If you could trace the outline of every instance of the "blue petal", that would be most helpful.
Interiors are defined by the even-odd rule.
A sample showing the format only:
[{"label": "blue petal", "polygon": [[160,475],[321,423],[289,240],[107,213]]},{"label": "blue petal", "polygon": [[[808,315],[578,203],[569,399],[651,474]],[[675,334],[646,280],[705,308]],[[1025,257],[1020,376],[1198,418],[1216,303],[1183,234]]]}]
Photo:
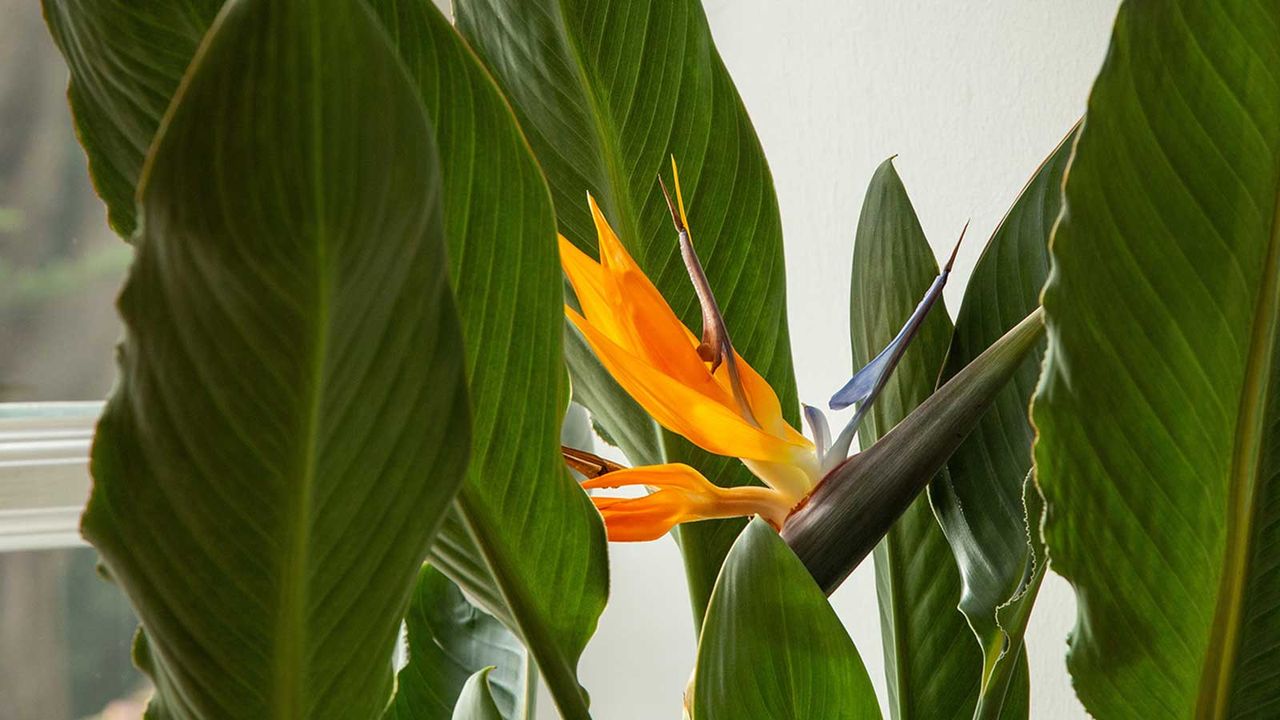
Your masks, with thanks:
[{"label": "blue petal", "polygon": [[841,410],[857,403],[871,404],[882,390],[902,356],[940,295],[950,272],[944,270],[934,281],[905,324],[893,340],[870,362],[862,368],[838,391],[830,398],[829,407],[833,410]]},{"label": "blue petal", "polygon": [[839,410],[858,404],[855,414],[835,439],[828,452],[822,459],[823,472],[827,472],[846,459],[854,437],[862,421],[883,388],[930,311],[940,297],[949,275],[959,244],[940,274],[933,282],[903,327],[891,342],[870,362],[856,373],[829,401],[830,409]]},{"label": "blue petal", "polygon": [[824,472],[828,471],[846,459],[854,437],[863,419],[880,393],[931,309],[940,298],[968,227],[966,222],[946,264],[930,286],[898,334],[874,359],[861,369],[838,391],[829,400],[830,409],[839,410],[857,404],[858,408],[849,422],[836,438],[822,462]]}]

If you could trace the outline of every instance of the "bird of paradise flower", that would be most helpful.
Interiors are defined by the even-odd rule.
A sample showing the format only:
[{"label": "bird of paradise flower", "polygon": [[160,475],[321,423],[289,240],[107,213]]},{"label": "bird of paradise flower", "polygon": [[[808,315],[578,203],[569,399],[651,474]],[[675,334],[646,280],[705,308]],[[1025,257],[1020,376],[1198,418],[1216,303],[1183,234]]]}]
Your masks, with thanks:
[{"label": "bird of paradise flower", "polygon": [[674,463],[627,468],[576,448],[562,448],[566,463],[587,478],[581,485],[589,490],[644,486],[651,490],[643,497],[592,497],[612,541],[644,541],[659,538],[678,524],[709,519],[759,515],[777,529],[831,471],[845,461],[859,425],[943,289],[955,258],[955,251],[897,336],[829,400],[831,410],[857,405],[856,413],[833,441],[825,415],[817,407],[803,406],[813,439],[807,438],[785,420],[778,397],[770,385],[734,350],[725,322],[693,245],[674,157],[671,161],[676,201],[658,177],[677,233],[681,253],[702,310],[702,337],[693,336],[625,248],[589,193],[588,200],[598,237],[598,263],[563,237],[558,238],[563,269],[576,294],[581,312],[566,304],[565,313],[611,376],[656,422],[711,453],[738,458],[766,486],[718,487],[687,464]]}]

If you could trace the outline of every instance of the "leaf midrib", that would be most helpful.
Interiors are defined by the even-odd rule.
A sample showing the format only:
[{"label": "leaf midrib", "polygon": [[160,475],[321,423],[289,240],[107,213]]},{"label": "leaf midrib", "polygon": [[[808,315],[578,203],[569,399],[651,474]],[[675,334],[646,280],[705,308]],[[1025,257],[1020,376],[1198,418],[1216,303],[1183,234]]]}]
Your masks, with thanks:
[{"label": "leaf midrib", "polygon": [[[325,222],[326,208],[323,180],[325,176],[325,143],[320,125],[323,121],[321,93],[313,93],[311,101],[311,130],[307,149],[312,159],[311,183],[317,218],[313,275],[314,291],[311,333],[314,343],[308,371],[309,386],[302,424],[303,439],[299,461],[300,481],[284,568],[281,603],[281,631],[277,637],[274,674],[274,707],[279,718],[302,717],[305,713],[304,680],[307,636],[308,577],[310,569],[311,520],[317,471],[322,403],[324,394],[326,359],[329,350],[332,283],[329,274],[328,235]],[[324,86],[324,65],[319,42],[309,42],[308,64],[317,87]],[[319,13],[311,13],[311,38],[319,37],[323,31],[318,21]]]},{"label": "leaf midrib", "polygon": [[1234,668],[1240,643],[1240,628],[1256,521],[1257,499],[1263,480],[1260,467],[1266,439],[1265,424],[1275,371],[1277,338],[1280,333],[1280,187],[1277,187],[1268,248],[1252,326],[1229,479],[1225,555],[1223,572],[1198,700],[1197,716],[1223,718],[1228,717]]}]

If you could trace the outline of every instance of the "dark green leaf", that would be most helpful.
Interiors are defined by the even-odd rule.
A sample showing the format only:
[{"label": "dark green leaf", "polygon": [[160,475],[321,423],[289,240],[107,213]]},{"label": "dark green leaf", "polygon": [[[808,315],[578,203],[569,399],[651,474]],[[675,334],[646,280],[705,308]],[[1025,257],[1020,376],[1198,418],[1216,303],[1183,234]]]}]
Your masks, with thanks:
[{"label": "dark green leaf", "polygon": [[526,671],[529,661],[525,650],[518,641],[499,621],[470,603],[454,583],[430,565],[423,565],[406,619],[409,659],[405,667],[398,673],[396,700],[385,716],[386,720],[446,720],[452,716],[464,687],[473,674],[493,668],[487,683],[491,700],[503,719],[532,717],[532,683],[537,682]]},{"label": "dark green leaf", "polygon": [[567,472],[560,454],[560,432],[569,393],[562,355],[562,284],[551,199],[537,164],[497,87],[434,5],[416,0],[375,4],[419,89],[436,129],[444,181],[444,217],[452,270],[463,326],[474,423],[474,453],[467,480],[433,554],[433,562],[478,601],[517,632],[533,654],[563,716],[586,717],[588,698],[575,679],[578,659],[603,609],[607,590],[607,560],[603,528],[595,508]]},{"label": "dark green leaf", "polygon": [[[1043,344],[1031,353],[929,489],[932,506],[949,540],[964,580],[960,606],[983,649],[984,661],[981,717],[997,717],[1015,667],[1002,668],[996,675],[996,663],[1011,662],[1019,666],[1020,682],[1027,678],[1020,636],[1011,637],[997,625],[995,612],[1023,589],[1029,564],[1023,486],[1031,466],[1031,442],[1034,435],[1026,412],[1039,375]],[[947,360],[945,377],[951,377],[1039,305],[1039,294],[1048,272],[1048,239],[1061,207],[1061,187],[1075,136],[1074,132],[1061,142],[1035,173],[989,241],[968,283]],[[1025,705],[1017,713],[1010,707],[1004,717],[1027,717]],[[1022,594],[1024,603],[1034,603],[1035,592]]]},{"label": "dark green leaf", "polygon": [[92,457],[94,485],[82,529],[132,600],[148,637],[144,647],[158,692],[154,715],[181,718],[297,718],[330,716],[335,707],[350,717],[374,717],[387,705],[393,682],[391,653],[417,570],[464,473],[469,427],[461,337],[446,274],[438,166],[430,126],[405,72],[365,7],[353,1],[234,0],[225,7],[187,76],[143,171],[137,258],[118,304],[128,331],[120,352],[121,379],[100,423]]},{"label": "dark green leaf", "polygon": [[1065,187],[1066,209],[1051,245],[1052,270],[1043,296],[1050,347],[1033,409],[1037,477],[1048,506],[1043,533],[1053,565],[1077,590],[1078,618],[1067,662],[1077,691],[1090,713],[1104,718],[1275,718],[1280,700],[1280,348],[1280,3],[1251,0],[1127,0],[1120,9],[1106,62],[1095,84]]},{"label": "dark green leaf", "polygon": [[[960,581],[952,555],[925,496],[918,496],[875,549],[875,567],[891,716],[898,720],[913,718],[967,718],[971,715],[980,682],[980,655],[969,639],[969,630],[955,606],[960,596]],[[850,297],[850,332],[854,368],[865,365],[893,339],[940,271],[905,189],[890,159],[881,164],[870,182],[859,219],[854,250]],[[923,323],[858,431],[861,447],[869,447],[932,393],[951,340],[951,322],[944,307],[936,306]]]},{"label": "dark green leaf", "polygon": [[504,716],[500,712],[492,693],[492,687],[489,677],[490,669],[482,669],[474,674],[466,681],[457,705],[452,714],[452,720],[502,720]]},{"label": "dark green leaf", "polygon": [[42,0],[46,22],[70,69],[68,94],[79,139],[85,149],[95,187],[107,205],[110,224],[123,238],[131,237],[137,224],[135,193],[144,158],[170,100],[199,43],[222,4],[222,0],[172,0],[130,3],[110,2],[106,0]]},{"label": "dark green leaf", "polygon": [[[692,235],[739,353],[776,388],[789,421],[799,423],[786,323],[785,284],[780,222],[772,182],[759,142],[715,47],[699,0],[656,0],[652,2],[590,2],[586,0],[458,0],[455,4],[458,26],[494,73],[515,109],[552,188],[560,230],[574,243],[594,254],[595,238],[585,193],[593,193],[624,243],[688,326],[700,328],[700,310],[679,254],[676,235],[655,178],[668,171],[671,154],[680,164]],[[742,522],[708,521],[686,525],[678,531],[689,574],[695,617],[699,622],[718,569]],[[631,462],[686,461],[719,485],[741,485],[754,479],[737,460],[712,456],[665,432],[662,458],[633,457]],[[625,420],[614,421],[608,406],[589,406],[598,422],[626,448]],[[591,378],[575,375],[581,393]]]},{"label": "dark green leaf", "polygon": [[766,522],[756,518],[736,540],[714,588],[701,635],[693,693],[694,717],[705,720],[720,718],[821,718],[825,720],[846,720],[881,718],[872,683],[854,645],[823,593],[797,558]]},{"label": "dark green leaf", "polygon": [[[452,272],[467,341],[467,367],[476,418],[476,458],[456,510],[447,521],[436,549],[438,566],[528,641],[558,699],[585,712],[585,699],[574,678],[576,662],[602,608],[607,584],[603,531],[589,501],[564,472],[558,453],[559,425],[566,398],[560,347],[561,298],[553,216],[547,189],[506,104],[487,75],[430,3],[420,0],[368,0],[410,70],[436,126],[444,184],[444,214]],[[155,34],[145,28],[169,22],[161,10],[123,9],[104,0],[48,0],[47,15],[73,70],[71,91],[79,124],[91,156],[102,156],[90,169],[104,190],[136,175],[141,152],[159,121],[160,100],[142,102],[139,93],[171,93],[200,35],[197,25],[211,16],[173,2],[183,35]],[[119,63],[118,78],[100,74],[100,69]],[[128,142],[95,143],[95,137],[127,137]],[[483,548],[472,539],[476,532],[487,540]]]}]

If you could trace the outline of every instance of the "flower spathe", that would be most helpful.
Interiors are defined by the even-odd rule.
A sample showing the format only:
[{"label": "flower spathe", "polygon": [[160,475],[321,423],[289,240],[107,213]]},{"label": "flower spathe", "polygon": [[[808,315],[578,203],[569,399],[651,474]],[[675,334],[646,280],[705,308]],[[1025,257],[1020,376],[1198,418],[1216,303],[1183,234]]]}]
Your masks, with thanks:
[{"label": "flower spathe", "polygon": [[[614,233],[594,199],[587,196],[597,231],[600,260],[596,261],[561,236],[560,249],[563,268],[577,296],[582,313],[566,305],[566,314],[610,374],[658,423],[709,452],[739,459],[769,487],[719,488],[688,465],[675,464],[639,467],[611,472],[585,482],[587,489],[645,485],[657,490],[644,498],[594,498],[613,540],[645,540],[658,538],[676,524],[693,520],[759,514],[777,526],[820,479],[820,465],[815,446],[784,419],[777,395],[764,379],[725,342],[729,356],[722,361],[681,322]],[[689,243],[681,198],[678,225],[682,243]]]}]

